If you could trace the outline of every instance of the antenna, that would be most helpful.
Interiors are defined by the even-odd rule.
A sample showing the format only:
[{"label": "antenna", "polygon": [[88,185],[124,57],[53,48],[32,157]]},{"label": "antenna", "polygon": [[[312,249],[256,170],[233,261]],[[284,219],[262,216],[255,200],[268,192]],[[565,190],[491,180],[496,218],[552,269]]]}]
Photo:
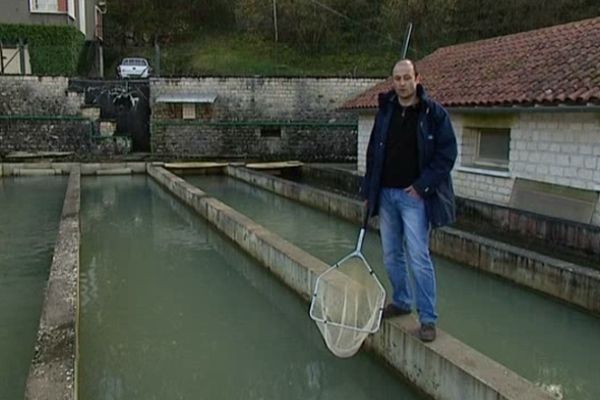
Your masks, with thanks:
[{"label": "antenna", "polygon": [[401,59],[405,59],[407,54],[408,49],[412,31],[413,26],[412,22],[410,22],[407,27],[403,41],[403,44],[401,52]]}]

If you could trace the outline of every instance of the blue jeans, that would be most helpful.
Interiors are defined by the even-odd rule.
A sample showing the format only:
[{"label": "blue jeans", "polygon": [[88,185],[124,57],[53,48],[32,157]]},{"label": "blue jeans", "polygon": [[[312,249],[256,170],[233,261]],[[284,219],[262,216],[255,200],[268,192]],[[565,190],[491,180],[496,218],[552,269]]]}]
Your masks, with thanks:
[{"label": "blue jeans", "polygon": [[[436,289],[435,274],[429,250],[429,226],[423,200],[412,197],[399,188],[381,188],[379,218],[384,263],[393,288],[392,303],[396,306],[403,309],[412,309],[415,299],[420,322],[424,324],[435,323],[437,319],[436,308]],[[407,269],[407,262],[411,269],[416,295],[414,299]]]}]

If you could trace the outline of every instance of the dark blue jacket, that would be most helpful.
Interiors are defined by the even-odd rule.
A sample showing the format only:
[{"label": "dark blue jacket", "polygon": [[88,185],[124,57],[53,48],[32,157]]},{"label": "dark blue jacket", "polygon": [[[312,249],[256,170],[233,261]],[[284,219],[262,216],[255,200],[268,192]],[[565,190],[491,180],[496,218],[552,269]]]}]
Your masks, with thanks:
[{"label": "dark blue jacket", "polygon": [[[412,185],[425,201],[426,210],[430,225],[435,228],[453,223],[455,219],[455,206],[454,195],[450,173],[457,156],[457,147],[455,135],[447,111],[436,102],[428,98],[423,87],[419,84],[417,88],[417,95],[421,104],[418,120],[417,140],[419,167],[419,177]],[[374,216],[378,214],[381,179],[386,151],[387,136],[391,119],[397,98],[395,91],[379,94],[379,107],[371,134],[367,151],[367,164],[366,173],[361,184],[361,194],[364,200],[368,200],[369,216]]]}]

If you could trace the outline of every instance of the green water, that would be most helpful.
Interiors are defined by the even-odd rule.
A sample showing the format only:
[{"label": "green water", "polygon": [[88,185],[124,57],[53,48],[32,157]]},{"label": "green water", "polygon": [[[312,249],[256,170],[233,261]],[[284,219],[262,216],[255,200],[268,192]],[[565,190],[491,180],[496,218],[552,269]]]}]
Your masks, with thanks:
[{"label": "green water", "polygon": [[80,351],[79,395],[83,400],[186,399],[421,399],[392,372],[364,353],[346,361],[337,359],[326,350],[316,327],[307,315],[307,305],[232,244],[147,177],[122,177],[84,178],[82,182],[82,215]]},{"label": "green water", "polygon": [[50,268],[67,181],[65,177],[46,177],[8,178],[0,178],[0,400],[23,399],[26,380],[33,353],[43,300],[45,286]]},{"label": "green water", "polygon": [[[600,320],[573,308],[477,271],[440,258],[435,258],[438,281],[438,302],[440,327],[459,339],[532,381],[563,395],[565,399],[582,400],[600,400]],[[355,247],[358,226],[231,178],[220,176],[199,176],[186,179],[254,220],[328,263],[333,263]],[[371,231],[367,236],[363,247],[364,253],[389,292],[389,286],[381,258],[379,237]]]}]

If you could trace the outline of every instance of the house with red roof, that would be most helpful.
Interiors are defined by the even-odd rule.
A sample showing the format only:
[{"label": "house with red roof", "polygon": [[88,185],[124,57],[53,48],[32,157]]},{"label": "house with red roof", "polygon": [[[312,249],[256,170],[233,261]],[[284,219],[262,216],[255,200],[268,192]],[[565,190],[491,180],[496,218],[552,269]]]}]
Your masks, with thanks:
[{"label": "house with red roof", "polygon": [[[430,96],[446,107],[450,114],[457,137],[459,152],[453,175],[456,194],[460,197],[534,212],[564,219],[600,226],[600,37],[600,17],[546,28],[441,48],[416,63],[422,81]],[[378,102],[378,93],[391,90],[391,77],[345,103],[342,108],[359,111],[358,170],[364,173],[366,148]]]}]

